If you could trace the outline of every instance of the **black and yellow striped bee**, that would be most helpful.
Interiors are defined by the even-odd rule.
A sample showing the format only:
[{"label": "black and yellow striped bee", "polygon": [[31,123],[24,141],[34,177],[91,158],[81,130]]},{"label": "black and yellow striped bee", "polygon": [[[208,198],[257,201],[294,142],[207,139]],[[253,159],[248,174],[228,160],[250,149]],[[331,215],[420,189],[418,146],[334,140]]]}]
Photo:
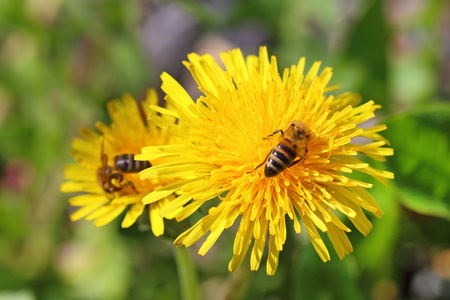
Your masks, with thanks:
[{"label": "black and yellow striped bee", "polygon": [[102,164],[99,168],[97,174],[97,179],[99,184],[105,192],[112,194],[115,192],[119,191],[126,187],[130,187],[134,192],[138,193],[132,181],[123,182],[123,173],[137,173],[147,168],[151,167],[151,163],[148,161],[138,161],[134,160],[134,154],[123,154],[115,156],[114,161],[114,168],[108,165],[108,155],[104,153],[103,146],[103,140],[101,150],[101,160]]},{"label": "black and yellow striped bee", "polygon": [[[288,127],[285,131],[281,130],[277,130],[265,138],[266,139],[280,132],[281,132],[278,145],[272,149],[261,164],[256,167],[252,172],[264,164],[265,164],[264,173],[266,177],[272,177],[277,175],[287,168],[292,166],[305,159],[308,152],[307,144],[312,134],[309,128],[303,121],[296,120],[289,123]],[[298,160],[294,159],[298,157]]]}]

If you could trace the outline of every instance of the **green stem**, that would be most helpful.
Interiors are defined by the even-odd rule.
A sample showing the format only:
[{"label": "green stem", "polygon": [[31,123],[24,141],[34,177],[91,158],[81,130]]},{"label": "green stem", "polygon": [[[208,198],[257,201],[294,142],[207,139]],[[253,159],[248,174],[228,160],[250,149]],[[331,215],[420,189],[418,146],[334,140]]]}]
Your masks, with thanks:
[{"label": "green stem", "polygon": [[274,292],[273,295],[280,299],[287,300],[296,299],[296,282],[294,264],[294,255],[297,251],[294,238],[294,233],[292,227],[287,226],[287,236],[286,241],[284,245],[283,250],[280,254],[279,266],[284,266],[283,278],[282,282]]},{"label": "green stem", "polygon": [[176,247],[175,252],[175,259],[178,271],[179,279],[181,288],[182,300],[196,300],[200,299],[200,294],[198,281],[197,274],[194,264],[190,255],[188,251],[185,247],[181,246],[182,247]]}]

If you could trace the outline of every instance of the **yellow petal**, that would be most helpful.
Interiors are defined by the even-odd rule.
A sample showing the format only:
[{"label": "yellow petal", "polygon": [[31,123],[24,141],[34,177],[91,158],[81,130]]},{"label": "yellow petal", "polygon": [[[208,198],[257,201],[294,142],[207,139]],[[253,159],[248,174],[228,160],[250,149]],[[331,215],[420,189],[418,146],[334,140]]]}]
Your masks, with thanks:
[{"label": "yellow petal", "polygon": [[131,207],[127,213],[126,214],[122,222],[121,227],[123,228],[127,228],[131,226],[136,222],[137,218],[141,215],[144,210],[145,206],[142,203],[138,202],[131,206]]},{"label": "yellow petal", "polygon": [[164,224],[163,219],[160,215],[160,211],[159,207],[157,203],[152,203],[149,208],[150,218],[152,230],[155,236],[159,236],[163,234],[164,234]]},{"label": "yellow petal", "polygon": [[105,225],[111,222],[112,221],[124,211],[127,206],[125,205],[121,205],[117,206],[114,206],[109,209],[111,210],[106,211],[94,221],[94,225],[100,227]]}]

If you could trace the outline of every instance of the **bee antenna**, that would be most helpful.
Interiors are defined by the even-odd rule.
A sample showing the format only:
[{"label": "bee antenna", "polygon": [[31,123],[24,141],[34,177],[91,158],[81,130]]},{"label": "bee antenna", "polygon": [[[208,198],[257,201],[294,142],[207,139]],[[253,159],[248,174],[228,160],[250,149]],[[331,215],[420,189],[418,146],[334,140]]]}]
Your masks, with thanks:
[{"label": "bee antenna", "polygon": [[104,145],[105,139],[105,135],[102,135],[101,150],[100,156],[101,158],[102,166],[106,166],[107,164],[108,157],[107,156],[104,152]]}]

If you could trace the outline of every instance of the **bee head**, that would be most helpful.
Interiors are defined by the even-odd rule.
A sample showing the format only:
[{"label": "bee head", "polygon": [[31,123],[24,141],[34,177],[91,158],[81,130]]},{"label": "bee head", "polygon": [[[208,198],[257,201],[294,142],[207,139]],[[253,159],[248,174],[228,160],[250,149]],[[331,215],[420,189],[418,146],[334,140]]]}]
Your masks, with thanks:
[{"label": "bee head", "polygon": [[298,120],[294,120],[290,125],[291,128],[293,128],[295,137],[298,138],[307,137],[305,138],[309,139],[311,135],[311,132],[307,125],[303,122]]}]

